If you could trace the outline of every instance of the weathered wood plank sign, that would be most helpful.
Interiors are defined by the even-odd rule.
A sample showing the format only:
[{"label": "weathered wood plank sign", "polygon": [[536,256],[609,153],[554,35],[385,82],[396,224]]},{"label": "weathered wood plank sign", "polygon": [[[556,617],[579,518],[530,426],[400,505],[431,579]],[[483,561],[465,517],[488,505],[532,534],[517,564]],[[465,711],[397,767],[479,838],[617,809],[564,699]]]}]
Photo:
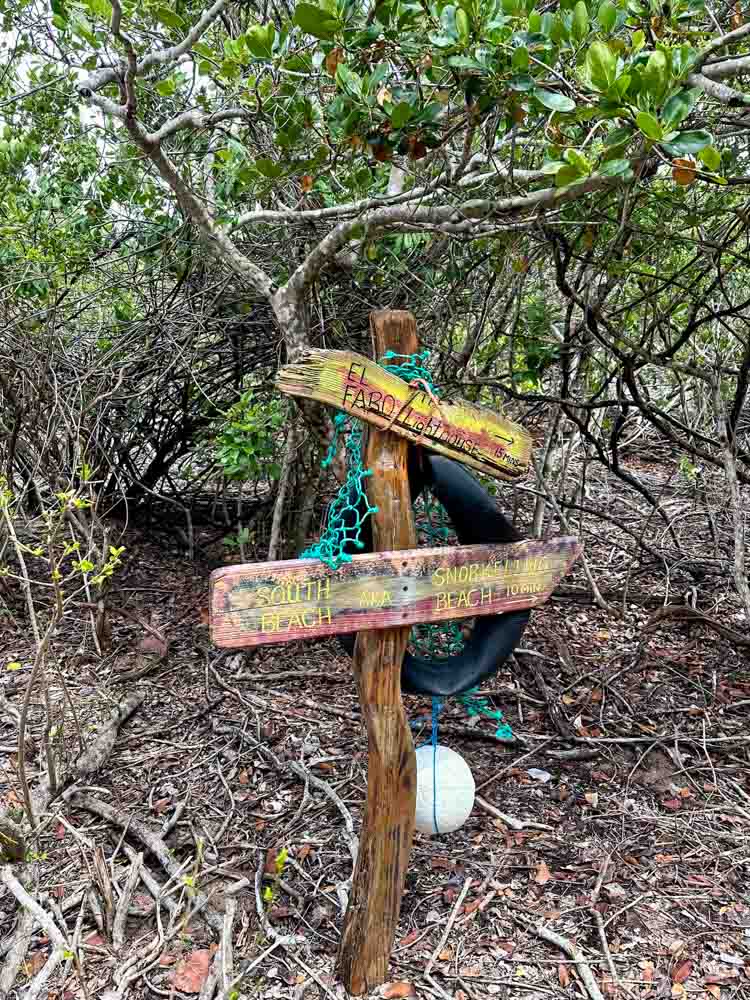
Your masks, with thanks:
[{"label": "weathered wood plank sign", "polygon": [[235,648],[285,642],[369,629],[381,629],[518,610],[542,604],[578,556],[580,550],[576,538],[562,537],[549,541],[528,541],[499,545],[475,545],[452,548],[429,548],[358,555],[334,572],[317,560],[296,560],[233,566],[215,571],[211,578],[210,620],[212,641],[219,647]]},{"label": "weathered wood plank sign", "polygon": [[310,349],[298,362],[283,367],[277,374],[276,387],[286,394],[315,399],[358,417],[382,429],[388,429],[411,441],[490,475],[514,481],[523,474],[530,458],[531,437],[521,426],[483,407],[464,401],[439,401],[419,385],[411,385],[364,356],[352,352],[315,350]]}]

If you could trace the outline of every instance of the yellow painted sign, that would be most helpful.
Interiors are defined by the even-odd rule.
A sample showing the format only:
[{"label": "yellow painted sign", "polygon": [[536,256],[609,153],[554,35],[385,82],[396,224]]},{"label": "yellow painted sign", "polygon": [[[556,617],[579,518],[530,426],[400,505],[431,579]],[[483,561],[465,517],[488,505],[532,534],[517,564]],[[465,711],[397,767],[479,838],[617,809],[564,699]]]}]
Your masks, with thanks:
[{"label": "yellow painted sign", "polygon": [[357,555],[334,571],[317,560],[304,559],[228,567],[214,572],[211,578],[210,617],[212,642],[221,647],[255,646],[358,631],[502,613],[532,607],[543,603],[580,553],[576,538],[563,537],[545,541],[526,541],[508,544],[421,549]]},{"label": "yellow painted sign", "polygon": [[523,474],[530,459],[531,437],[521,426],[483,407],[461,400],[451,402],[437,399],[422,383],[408,383],[374,362],[354,352],[311,350],[300,361],[283,367],[277,375],[276,388],[287,394],[319,401],[333,406],[383,429],[389,429],[415,443],[493,476],[510,480],[517,479]]}]

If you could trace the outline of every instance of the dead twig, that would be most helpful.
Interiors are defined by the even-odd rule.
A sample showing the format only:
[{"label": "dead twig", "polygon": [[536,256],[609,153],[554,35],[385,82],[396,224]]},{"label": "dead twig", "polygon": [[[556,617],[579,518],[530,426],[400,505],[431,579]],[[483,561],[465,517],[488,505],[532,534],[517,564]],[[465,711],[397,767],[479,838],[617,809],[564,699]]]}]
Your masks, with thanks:
[{"label": "dead twig", "polygon": [[[0,878],[23,909],[31,914],[44,930],[53,946],[50,956],[44,966],[37,974],[27,988],[25,996],[32,999],[38,996],[51,974],[66,954],[74,950],[51,915],[31,896],[14,875],[9,866],[5,866],[0,873]],[[80,966],[78,970],[80,977]]]},{"label": "dead twig", "polygon": [[525,829],[534,829],[542,831],[552,831],[554,828],[546,824],[540,823],[533,821],[523,821],[502,812],[495,807],[480,796],[476,795],[475,800],[476,804],[484,811],[490,815],[499,819],[503,822],[510,828],[516,831],[521,831]]},{"label": "dead twig", "polygon": [[470,877],[465,880],[464,884],[455,904],[440,940],[427,963],[423,975],[427,979],[439,954],[444,947],[460,909],[468,892],[473,880]]},{"label": "dead twig", "polygon": [[145,697],[144,693],[133,693],[118,704],[109,721],[86,751],[78,758],[74,770],[61,784],[47,802],[47,806],[73,786],[86,778],[90,777],[100,769],[109,757],[114,747],[119,730],[141,705]]},{"label": "dead twig", "polygon": [[9,941],[9,947],[5,961],[0,972],[0,996],[4,996],[9,993],[15,982],[22,965],[28,949],[35,921],[34,914],[29,910],[22,907],[19,912],[15,930]]},{"label": "dead twig", "polygon": [[267,938],[277,941],[283,947],[308,944],[306,940],[302,935],[280,935],[271,924],[266,913],[262,897],[261,889],[265,866],[265,856],[262,850],[259,854],[259,862],[255,877],[255,892],[256,910],[259,922]]},{"label": "dead twig", "polygon": [[[259,744],[257,748],[272,762],[275,768],[281,772],[287,767],[299,778],[304,782],[306,789],[310,787],[317,789],[325,795],[334,805],[344,819],[345,837],[352,861],[352,866],[356,865],[359,843],[355,832],[353,819],[350,812],[345,804],[329,784],[323,780],[313,775],[299,762],[282,763],[269,748]],[[351,874],[348,879],[336,886],[336,891],[342,912],[346,911],[348,903],[348,892],[352,879]]]},{"label": "dead twig", "polygon": [[524,914],[514,909],[512,913],[517,922],[541,939],[553,945],[565,954],[574,962],[590,1000],[604,1000],[602,993],[583,954],[572,942]]},{"label": "dead twig", "polygon": [[[113,806],[83,792],[73,792],[66,796],[70,804],[99,816],[115,826],[125,827],[147,847],[171,876],[179,878],[182,868],[174,859],[165,842],[150,830],[139,820],[121,815]],[[205,920],[217,933],[221,933],[223,926],[223,918],[209,906],[209,898],[197,888],[192,892],[196,910],[205,910]]]},{"label": "dead twig", "polygon": [[592,893],[589,910],[596,924],[602,949],[613,984],[619,987],[619,979],[609,947],[602,914],[596,907],[605,878],[611,862],[611,856],[608,855],[602,863],[598,878]]},{"label": "dead twig", "polygon": [[131,900],[140,876],[143,863],[143,854],[139,853],[132,861],[126,882],[115,913],[112,928],[112,941],[114,949],[119,951],[125,943],[125,929]]}]

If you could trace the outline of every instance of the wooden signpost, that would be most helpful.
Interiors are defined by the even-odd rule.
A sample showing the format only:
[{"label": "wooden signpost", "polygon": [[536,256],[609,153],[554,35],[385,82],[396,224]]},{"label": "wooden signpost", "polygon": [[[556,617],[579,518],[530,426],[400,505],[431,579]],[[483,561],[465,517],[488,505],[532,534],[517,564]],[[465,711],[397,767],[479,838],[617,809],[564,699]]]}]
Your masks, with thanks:
[{"label": "wooden signpost", "polygon": [[545,602],[559,580],[567,573],[579,550],[575,538],[561,537],[552,542],[526,541],[511,544],[432,548],[355,556],[336,571],[317,560],[292,560],[245,566],[234,566],[215,572],[212,578],[211,605],[213,642],[220,647],[236,648],[286,642],[369,629],[378,629],[507,612],[535,606]]},{"label": "wooden signpost", "polygon": [[513,481],[523,474],[530,458],[531,438],[523,428],[485,408],[464,401],[452,402],[437,400],[422,383],[411,385],[367,358],[351,352],[311,350],[301,361],[280,369],[275,384],[284,393],[318,400],[364,420],[378,428],[391,430],[408,440],[490,475]]},{"label": "wooden signpost", "polygon": [[[406,464],[410,441],[496,477],[514,481],[524,472],[530,457],[530,437],[520,426],[468,402],[438,400],[425,383],[409,384],[357,353],[311,350],[302,360],[281,370],[276,381],[281,392],[325,402],[370,424],[364,466],[373,471],[367,482],[368,501],[372,506],[373,553],[357,556],[334,572],[318,560],[298,560],[229,567],[212,573],[210,607],[212,640],[219,646],[236,648],[357,632],[352,666],[368,736],[368,790],[358,856],[338,956],[338,969],[347,991],[359,995],[381,984],[387,977],[413,835],[416,801],[416,764],[412,738],[402,702],[400,675],[412,624],[494,614],[541,605],[580,552],[575,538],[418,550]],[[385,311],[371,315],[374,355],[380,359],[390,350],[401,356],[417,353],[415,318],[407,312]]]}]

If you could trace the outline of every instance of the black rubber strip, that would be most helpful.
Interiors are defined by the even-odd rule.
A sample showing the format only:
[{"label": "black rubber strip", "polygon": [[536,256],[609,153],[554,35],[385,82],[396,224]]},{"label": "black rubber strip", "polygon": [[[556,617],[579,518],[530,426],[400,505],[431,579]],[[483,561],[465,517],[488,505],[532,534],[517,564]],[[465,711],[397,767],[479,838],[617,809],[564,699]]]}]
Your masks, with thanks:
[{"label": "black rubber strip", "polygon": [[[495,615],[477,617],[471,637],[460,654],[452,657],[437,659],[417,657],[407,652],[403,660],[401,680],[402,690],[408,693],[433,695],[447,697],[465,692],[495,673],[517,646],[530,617],[530,609]],[[410,446],[409,453],[409,478],[412,500],[416,499],[427,486],[446,510],[461,545],[519,542],[523,538],[498,509],[494,500],[464,466],[447,458]],[[371,520],[366,519],[361,537],[367,552],[372,550]],[[338,637],[350,655],[354,648],[355,634]]]}]

